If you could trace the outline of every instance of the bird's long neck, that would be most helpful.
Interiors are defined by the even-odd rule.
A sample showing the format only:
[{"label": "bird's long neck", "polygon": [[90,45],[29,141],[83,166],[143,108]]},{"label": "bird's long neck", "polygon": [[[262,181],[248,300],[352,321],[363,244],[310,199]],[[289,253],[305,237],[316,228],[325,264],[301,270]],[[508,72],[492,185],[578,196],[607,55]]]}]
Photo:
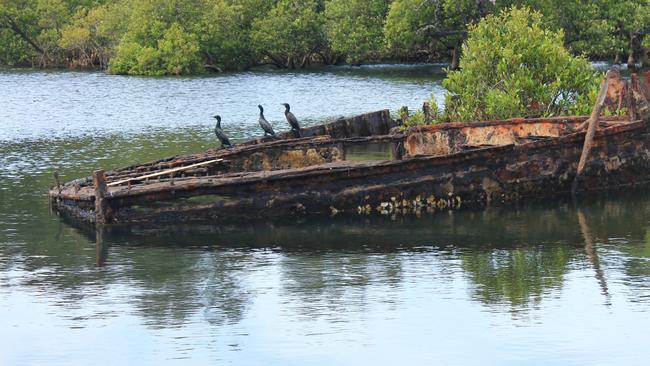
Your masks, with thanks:
[{"label": "bird's long neck", "polygon": [[290,111],[290,106],[286,105],[285,108],[285,114],[289,113]]},{"label": "bird's long neck", "polygon": [[222,121],[218,120],[217,121],[217,125],[216,123],[217,128],[221,129],[219,128],[221,128],[220,123]]}]

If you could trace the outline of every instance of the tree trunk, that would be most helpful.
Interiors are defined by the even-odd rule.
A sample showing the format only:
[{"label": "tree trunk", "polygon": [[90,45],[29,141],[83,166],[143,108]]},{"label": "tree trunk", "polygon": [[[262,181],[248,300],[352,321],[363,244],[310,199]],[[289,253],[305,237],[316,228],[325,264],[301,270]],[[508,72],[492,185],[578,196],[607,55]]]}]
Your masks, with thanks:
[{"label": "tree trunk", "polygon": [[9,16],[5,14],[4,17],[9,27],[12,31],[18,35],[26,42],[37,52],[43,57],[45,57],[49,60],[51,59],[47,56],[45,51],[21,29],[15,21]]},{"label": "tree trunk", "polygon": [[643,57],[644,50],[642,46],[642,37],[640,34],[632,33],[630,34],[629,49],[629,53],[627,62],[628,68],[632,69],[637,67],[636,66]]},{"label": "tree trunk", "polygon": [[336,65],[340,63],[340,59],[338,55],[336,53],[332,53],[325,51],[321,52],[317,52],[317,53],[320,57],[324,65]]},{"label": "tree trunk", "polygon": [[650,62],[649,57],[650,49],[643,47],[644,38],[646,38],[642,35],[639,36],[640,51],[639,62],[641,63],[642,67],[646,67],[650,66]]},{"label": "tree trunk", "polygon": [[615,64],[619,64],[622,63],[622,58],[623,58],[620,53],[617,52],[614,59],[613,63]]},{"label": "tree trunk", "polygon": [[452,58],[450,68],[452,70],[458,70],[459,68],[459,49],[458,47],[454,47],[452,50]]},{"label": "tree trunk", "polygon": [[282,69],[286,68],[285,62],[269,53],[265,53],[265,57],[266,55],[278,69]]},{"label": "tree trunk", "polygon": [[301,62],[299,67],[301,68],[305,68],[309,63],[309,59],[311,56],[312,55],[308,54],[304,56]]},{"label": "tree trunk", "polygon": [[324,52],[318,52],[317,54],[319,55],[321,59],[323,64],[325,65],[329,65],[329,61]]}]

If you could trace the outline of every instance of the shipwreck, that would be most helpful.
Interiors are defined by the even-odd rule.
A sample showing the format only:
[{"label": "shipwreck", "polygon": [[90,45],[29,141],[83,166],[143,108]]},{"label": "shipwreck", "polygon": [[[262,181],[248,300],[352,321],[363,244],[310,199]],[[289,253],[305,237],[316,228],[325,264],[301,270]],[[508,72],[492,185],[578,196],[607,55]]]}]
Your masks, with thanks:
[{"label": "shipwreck", "polygon": [[[240,144],[231,149],[215,149],[107,171],[97,170],[91,176],[62,183],[57,180],[49,192],[52,209],[72,221],[111,225],[151,223],[231,222],[246,219],[276,219],[299,215],[374,214],[387,215],[410,214],[507,203],[527,199],[544,199],[565,195],[626,188],[650,183],[650,74],[625,80],[617,71],[609,71],[604,79],[598,99],[591,116],[536,118],[413,126],[403,130],[387,110],[339,120],[304,130],[302,138],[294,138],[289,132],[278,139],[261,139]],[[381,156],[370,158],[354,153],[361,147],[375,147]]]}]

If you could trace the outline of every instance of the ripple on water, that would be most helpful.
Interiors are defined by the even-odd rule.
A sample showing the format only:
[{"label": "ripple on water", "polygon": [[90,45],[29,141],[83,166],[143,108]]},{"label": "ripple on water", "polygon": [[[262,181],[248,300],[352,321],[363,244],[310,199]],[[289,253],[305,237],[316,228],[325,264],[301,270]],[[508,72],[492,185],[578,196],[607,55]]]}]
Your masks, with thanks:
[{"label": "ripple on water", "polygon": [[0,72],[0,85],[9,85],[14,92],[2,94],[0,101],[5,109],[1,120],[0,141],[4,141],[113,133],[133,133],[155,128],[175,129],[201,125],[212,126],[210,116],[218,112],[223,116],[227,131],[232,126],[243,126],[252,131],[257,131],[257,104],[266,105],[266,117],[276,126],[276,130],[286,130],[281,103],[288,102],[302,121],[320,121],[328,117],[355,114],[386,108],[396,110],[403,104],[415,109],[433,92],[441,98],[443,90],[431,77],[442,74],[441,66],[431,65],[412,66],[410,75],[400,66],[401,73],[390,75],[395,66],[374,66],[369,73],[368,68],[346,69],[328,68],[318,72],[248,72],[219,75],[212,77],[168,78],[143,78],[116,76],[99,73],[56,72],[49,73],[29,72]]}]

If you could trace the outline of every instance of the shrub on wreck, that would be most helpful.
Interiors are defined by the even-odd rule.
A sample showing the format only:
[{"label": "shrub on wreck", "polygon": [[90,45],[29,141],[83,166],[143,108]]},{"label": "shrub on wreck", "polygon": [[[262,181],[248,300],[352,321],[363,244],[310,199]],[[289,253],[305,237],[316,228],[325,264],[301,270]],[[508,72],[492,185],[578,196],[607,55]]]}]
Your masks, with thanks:
[{"label": "shrub on wreck", "polygon": [[445,120],[464,121],[498,119],[529,116],[547,116],[588,112],[595,97],[601,75],[593,69],[587,58],[572,56],[563,44],[563,31],[551,31],[544,24],[541,13],[525,8],[514,7],[499,14],[489,16],[470,28],[466,41],[463,45],[459,71],[450,71],[443,84],[448,90],[445,100]]}]

